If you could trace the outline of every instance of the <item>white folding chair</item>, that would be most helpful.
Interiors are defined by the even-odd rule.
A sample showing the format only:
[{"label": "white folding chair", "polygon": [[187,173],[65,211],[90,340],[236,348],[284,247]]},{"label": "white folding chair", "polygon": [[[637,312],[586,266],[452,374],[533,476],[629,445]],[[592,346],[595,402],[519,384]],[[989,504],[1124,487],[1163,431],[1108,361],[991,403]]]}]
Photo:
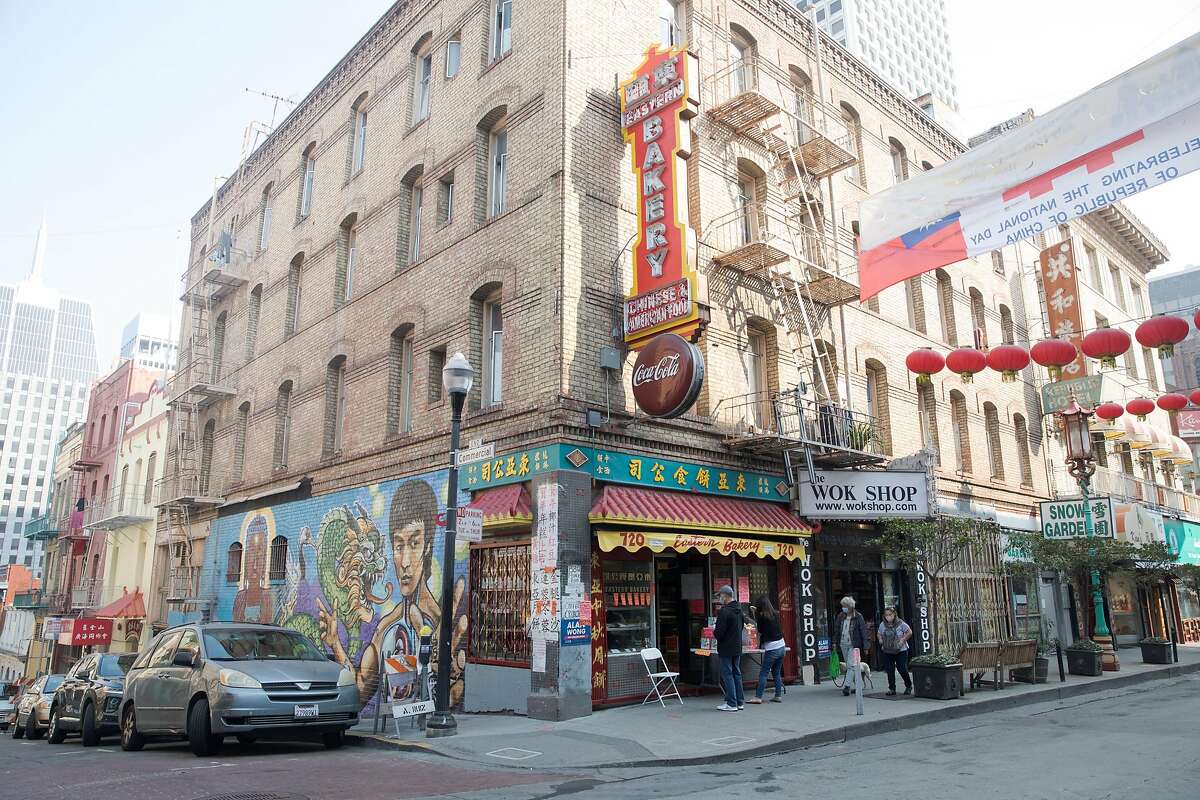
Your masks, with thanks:
[{"label": "white folding chair", "polygon": [[[675,678],[679,677],[679,673],[670,671],[661,652],[658,648],[646,648],[641,651],[641,658],[647,670],[648,676],[652,682],[652,688],[643,701],[643,705],[655,698],[665,708],[664,698],[675,697],[683,704],[682,698],[675,682]],[[670,691],[664,694],[661,689],[669,685]],[[662,666],[662,671],[657,671],[659,661]]]}]

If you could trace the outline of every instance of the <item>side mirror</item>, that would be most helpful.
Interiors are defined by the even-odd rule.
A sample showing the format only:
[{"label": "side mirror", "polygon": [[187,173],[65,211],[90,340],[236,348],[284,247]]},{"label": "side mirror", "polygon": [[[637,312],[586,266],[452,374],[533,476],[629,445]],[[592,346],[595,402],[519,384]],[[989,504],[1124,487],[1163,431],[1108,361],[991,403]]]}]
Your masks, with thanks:
[{"label": "side mirror", "polygon": [[199,654],[181,650],[175,652],[172,662],[174,666],[186,667],[190,668],[196,666],[199,662]]}]

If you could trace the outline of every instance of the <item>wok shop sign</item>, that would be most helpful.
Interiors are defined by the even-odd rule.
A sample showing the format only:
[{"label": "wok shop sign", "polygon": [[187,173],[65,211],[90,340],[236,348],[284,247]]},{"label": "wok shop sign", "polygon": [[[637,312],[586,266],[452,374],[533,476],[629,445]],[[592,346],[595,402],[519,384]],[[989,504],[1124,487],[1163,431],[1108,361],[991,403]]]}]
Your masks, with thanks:
[{"label": "wok shop sign", "polygon": [[799,483],[801,512],[803,516],[818,519],[873,519],[881,517],[924,519],[930,517],[928,479],[927,472],[876,471],[872,472],[853,472],[830,470],[814,470],[814,481]]}]

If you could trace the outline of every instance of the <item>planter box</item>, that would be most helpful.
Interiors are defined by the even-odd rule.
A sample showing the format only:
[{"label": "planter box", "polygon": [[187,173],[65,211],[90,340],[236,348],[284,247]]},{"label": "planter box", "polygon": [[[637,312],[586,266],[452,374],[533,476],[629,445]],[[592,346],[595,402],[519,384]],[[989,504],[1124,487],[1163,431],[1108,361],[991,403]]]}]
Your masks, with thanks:
[{"label": "planter box", "polygon": [[910,669],[913,680],[915,696],[920,697],[945,700],[958,698],[962,695],[963,677],[962,664],[944,666],[912,665]]},{"label": "planter box", "polygon": [[1075,675],[1099,677],[1102,673],[1101,652],[1084,651],[1065,649],[1065,653],[1069,673]]},{"label": "planter box", "polygon": [[1011,678],[1015,681],[1029,683],[1045,683],[1048,677],[1049,659],[1043,656],[1037,656],[1035,659],[1035,668],[1024,667],[1011,670]]},{"label": "planter box", "polygon": [[1172,645],[1169,643],[1140,643],[1143,662],[1150,664],[1169,664],[1173,663]]}]

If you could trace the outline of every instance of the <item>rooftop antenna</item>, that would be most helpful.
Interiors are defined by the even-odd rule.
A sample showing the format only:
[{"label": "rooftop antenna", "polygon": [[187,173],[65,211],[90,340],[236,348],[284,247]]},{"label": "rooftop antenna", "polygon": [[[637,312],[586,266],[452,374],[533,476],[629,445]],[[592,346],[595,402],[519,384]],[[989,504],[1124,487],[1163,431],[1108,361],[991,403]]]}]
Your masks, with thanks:
[{"label": "rooftop antenna", "polygon": [[244,87],[245,92],[258,95],[274,101],[270,124],[255,120],[249,123],[244,130],[243,141],[239,164],[239,176],[244,168],[245,162],[261,141],[266,139],[272,132],[275,126],[279,104],[284,103],[290,106],[295,106],[296,102],[288,98],[274,94]]},{"label": "rooftop antenna", "polygon": [[279,103],[284,103],[290,106],[295,106],[297,102],[288,98],[273,94],[245,87],[244,92],[255,94],[274,101],[271,120],[268,129],[273,130],[278,109]]}]

